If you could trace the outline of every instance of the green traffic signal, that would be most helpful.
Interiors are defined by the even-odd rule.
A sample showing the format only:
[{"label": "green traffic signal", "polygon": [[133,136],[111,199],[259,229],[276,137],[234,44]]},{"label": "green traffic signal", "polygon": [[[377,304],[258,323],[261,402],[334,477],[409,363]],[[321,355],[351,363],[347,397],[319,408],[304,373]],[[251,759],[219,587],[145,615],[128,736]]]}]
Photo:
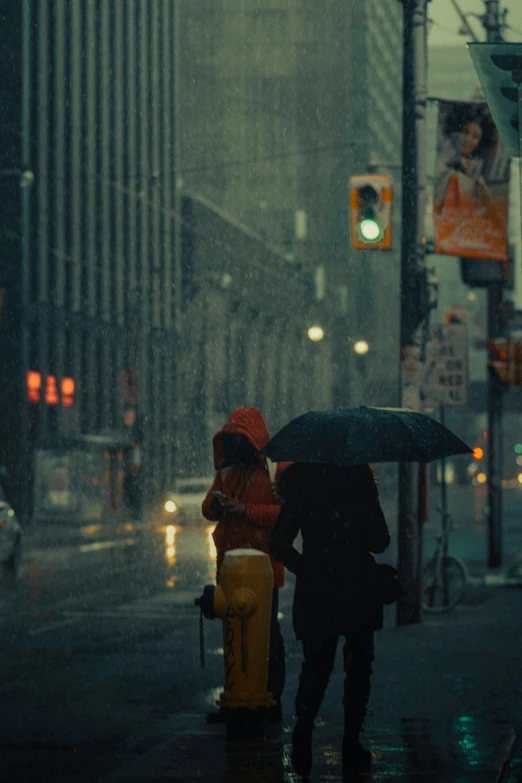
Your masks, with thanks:
[{"label": "green traffic signal", "polygon": [[374,242],[381,236],[381,228],[377,220],[375,207],[378,204],[379,198],[377,191],[371,185],[367,184],[359,189],[359,203],[362,219],[359,225],[360,234],[363,241],[370,242]]},{"label": "green traffic signal", "polygon": [[379,238],[381,231],[380,227],[376,220],[372,217],[365,217],[360,224],[360,232],[361,236],[364,241],[373,242]]}]

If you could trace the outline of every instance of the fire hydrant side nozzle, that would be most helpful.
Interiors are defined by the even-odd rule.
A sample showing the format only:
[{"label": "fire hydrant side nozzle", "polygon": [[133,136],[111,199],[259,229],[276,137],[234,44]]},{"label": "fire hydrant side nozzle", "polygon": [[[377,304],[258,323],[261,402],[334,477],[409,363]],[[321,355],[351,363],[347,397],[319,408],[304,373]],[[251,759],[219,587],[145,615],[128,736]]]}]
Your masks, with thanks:
[{"label": "fire hydrant side nozzle", "polygon": [[194,600],[195,606],[200,607],[203,616],[207,619],[214,619],[216,616],[214,609],[214,596],[216,588],[214,585],[205,585],[202,595]]},{"label": "fire hydrant side nozzle", "polygon": [[247,588],[240,588],[235,591],[231,597],[231,606],[235,613],[245,618],[253,615],[257,608],[256,594]]}]

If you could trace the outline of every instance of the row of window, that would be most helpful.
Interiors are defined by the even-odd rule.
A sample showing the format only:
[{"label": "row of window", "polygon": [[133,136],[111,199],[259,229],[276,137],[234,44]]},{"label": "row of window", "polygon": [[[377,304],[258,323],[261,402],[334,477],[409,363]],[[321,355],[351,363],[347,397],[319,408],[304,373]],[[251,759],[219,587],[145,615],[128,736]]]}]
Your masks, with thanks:
[{"label": "row of window", "polygon": [[[174,65],[172,4],[131,2],[110,4],[100,0],[88,3],[65,3],[56,1],[38,4],[34,21],[33,138],[32,151],[36,180],[33,209],[33,300],[50,301],[58,307],[87,312],[91,316],[122,323],[134,310],[137,290],[154,326],[168,325],[171,319],[175,229],[182,219],[175,211],[175,170],[173,69]],[[161,286],[153,283],[153,275],[161,277]]]}]

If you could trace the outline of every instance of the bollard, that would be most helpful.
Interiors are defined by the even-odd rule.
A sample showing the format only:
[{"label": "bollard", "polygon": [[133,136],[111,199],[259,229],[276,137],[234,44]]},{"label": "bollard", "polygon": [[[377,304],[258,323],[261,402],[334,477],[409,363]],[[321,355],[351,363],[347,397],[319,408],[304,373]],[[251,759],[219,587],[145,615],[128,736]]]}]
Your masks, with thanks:
[{"label": "bollard", "polygon": [[225,679],[224,689],[217,703],[222,710],[265,710],[276,704],[267,689],[270,625],[273,583],[273,573],[268,555],[254,549],[237,549],[226,552],[221,568],[219,584],[214,588],[207,586],[201,598],[195,601],[207,618],[220,617],[223,622],[223,640]]}]

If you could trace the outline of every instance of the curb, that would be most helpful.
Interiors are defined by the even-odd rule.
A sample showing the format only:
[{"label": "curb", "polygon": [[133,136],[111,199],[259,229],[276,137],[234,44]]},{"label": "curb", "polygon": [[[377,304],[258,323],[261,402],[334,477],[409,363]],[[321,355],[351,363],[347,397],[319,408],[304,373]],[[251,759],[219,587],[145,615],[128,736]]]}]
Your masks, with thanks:
[{"label": "curb", "polygon": [[481,581],[486,587],[522,587],[522,577],[510,577],[506,575],[490,574],[486,574]]}]

